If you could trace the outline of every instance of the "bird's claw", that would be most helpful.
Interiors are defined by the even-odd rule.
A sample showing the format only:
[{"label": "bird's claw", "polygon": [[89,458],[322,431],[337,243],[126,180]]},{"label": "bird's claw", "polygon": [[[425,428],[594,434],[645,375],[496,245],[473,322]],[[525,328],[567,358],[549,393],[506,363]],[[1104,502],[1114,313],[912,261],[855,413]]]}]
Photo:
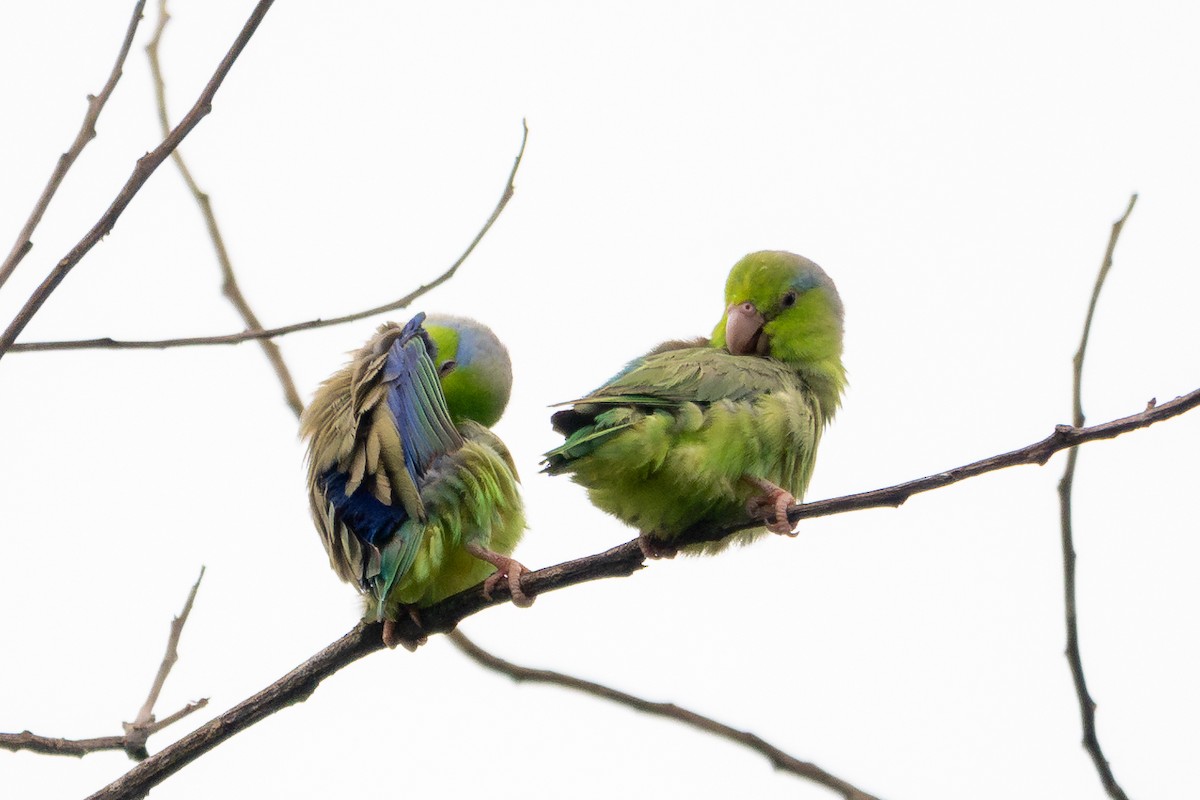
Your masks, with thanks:
[{"label": "bird's claw", "polygon": [[507,580],[508,586],[513,604],[524,608],[532,605],[534,597],[522,590],[520,583],[521,576],[530,571],[516,560],[492,551],[476,543],[470,543],[465,547],[469,553],[480,560],[486,561],[496,567],[496,571],[483,582],[483,594],[486,599],[491,600],[493,590],[501,580]]},{"label": "bird's claw", "polygon": [[747,504],[747,511],[753,518],[764,520],[765,527],[773,533],[796,537],[794,525],[788,518],[788,508],[796,504],[798,500],[789,492],[763,479],[749,478],[752,483],[763,490],[763,494],[750,499]]},{"label": "bird's claw", "polygon": [[492,599],[492,591],[502,580],[506,580],[513,604],[524,609],[533,605],[535,597],[525,593],[520,584],[521,576],[530,571],[514,559],[506,558],[504,565],[498,565],[497,570],[483,582],[483,594],[488,600]]},{"label": "bird's claw", "polygon": [[[398,645],[403,647],[410,652],[414,652],[421,645],[426,644],[428,636],[421,636],[415,639],[410,639],[401,635],[399,631],[399,626],[396,620],[389,619],[384,621],[382,638],[385,645],[390,649],[394,649]],[[406,609],[410,618],[420,629],[421,623],[417,609],[409,605]]]},{"label": "bird's claw", "polygon": [[654,539],[649,536],[644,532],[640,532],[638,539],[639,547],[644,557],[649,560],[672,559],[678,554],[678,548],[669,543]]}]

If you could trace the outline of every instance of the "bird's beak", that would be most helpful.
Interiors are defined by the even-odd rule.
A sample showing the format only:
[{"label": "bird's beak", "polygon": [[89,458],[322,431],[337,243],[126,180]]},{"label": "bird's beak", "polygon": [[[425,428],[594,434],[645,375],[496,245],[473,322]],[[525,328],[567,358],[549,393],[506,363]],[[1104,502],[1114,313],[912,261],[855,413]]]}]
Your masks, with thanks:
[{"label": "bird's beak", "polygon": [[765,321],[763,316],[752,302],[732,304],[727,310],[726,335],[726,344],[730,354],[739,355],[762,354],[766,345],[762,332]]}]

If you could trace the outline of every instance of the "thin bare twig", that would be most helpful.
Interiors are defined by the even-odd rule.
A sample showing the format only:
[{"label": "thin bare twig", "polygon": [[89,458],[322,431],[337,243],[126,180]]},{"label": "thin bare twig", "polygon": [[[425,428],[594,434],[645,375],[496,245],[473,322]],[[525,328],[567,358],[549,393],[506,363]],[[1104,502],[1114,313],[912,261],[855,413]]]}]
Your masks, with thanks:
[{"label": "thin bare twig", "polygon": [[78,757],[106,750],[120,750],[124,748],[126,736],[110,736],[85,739],[67,739],[37,735],[27,730],[20,733],[0,733],[0,748],[14,752],[23,750],[46,755],[60,755]]},{"label": "thin bare twig", "polygon": [[49,180],[24,226],[21,230],[9,254],[0,266],[0,286],[1,288],[33,245],[31,238],[65,176],[86,146],[97,134],[95,126],[102,111],[122,74],[124,64],[141,18],[146,0],[139,0],[136,4],[115,63],[105,84],[99,94],[87,97],[88,107],[82,125],[73,143],[65,153],[61,154]]},{"label": "thin bare twig", "polygon": [[741,731],[672,703],[652,702],[603,685],[558,672],[521,666],[498,657],[481,648],[460,631],[455,630],[446,635],[456,647],[479,665],[506,675],[518,682],[527,681],[545,683],[571,689],[646,713],[675,720],[754,750],[767,758],[775,768],[807,779],[840,793],[847,800],[878,800],[878,798],[834,776],[812,763],[802,761],[770,744],[753,733]]},{"label": "thin bare twig", "polygon": [[228,335],[179,338],[148,341],[121,341],[105,337],[96,339],[46,342],[18,343],[9,348],[11,352],[23,352],[90,349],[160,349],[191,346],[228,345],[253,340],[273,338],[296,332],[333,326],[355,321],[404,308],[430,291],[446,282],[454,275],[495,223],[515,192],[514,180],[521,163],[528,139],[528,125],[523,121],[523,136],[503,193],[488,219],[465,250],[449,268],[427,284],[422,285],[399,299],[380,306],[328,319],[318,319],[257,331],[249,330]]},{"label": "thin bare twig", "polygon": [[[1083,735],[1082,743],[1092,760],[1105,790],[1115,800],[1129,800],[1113,774],[1098,740],[1095,723],[1095,703],[1087,690],[1078,638],[1076,591],[1076,556],[1073,543],[1071,498],[1078,452],[1077,448],[1070,448],[1064,473],[1058,486],[1064,581],[1064,601],[1067,645],[1065,654],[1069,664],[1080,710]],[[1082,370],[1091,327],[1099,295],[1113,262],[1113,255],[1123,227],[1134,207],[1137,197],[1135,193],[1130,199],[1124,214],[1113,224],[1108,244],[1089,303],[1079,347],[1073,358],[1073,425],[1081,428],[1085,422],[1081,398]]]},{"label": "thin bare twig", "polygon": [[[382,647],[382,624],[361,622],[354,629],[271,685],[147,759],[93,796],[89,800],[125,800],[142,797],[154,786],[237,733],[285,707],[306,700],[326,677]],[[1025,448],[894,487],[797,507],[793,516],[822,516],[881,505],[900,505],[908,496],[1016,464],[1041,463],[1060,450],[1092,440],[1110,438],[1172,418],[1200,405],[1200,387],[1189,394],[1131,416],[1087,428],[1059,426],[1051,436]],[[592,580],[630,575],[644,567],[644,556],[636,539],[597,554],[524,574],[520,584],[527,594],[542,594]],[[502,583],[486,598],[481,584],[421,611],[422,626],[404,616],[396,622],[400,638],[412,639],[453,630],[462,619],[509,600],[507,587]],[[706,541],[718,534],[689,531],[684,543]],[[746,522],[746,529],[762,524]]]},{"label": "thin bare twig", "polygon": [[80,241],[52,270],[30,297],[0,337],[0,359],[4,355],[56,288],[97,242],[111,231],[126,207],[157,168],[201,120],[211,111],[213,98],[232,66],[255,32],[274,0],[259,0],[252,14],[191,109],[166,139],[155,149],[138,160],[133,172],[108,209],[94,226]]},{"label": "thin bare twig", "polygon": [[[0,733],[0,749],[16,752],[23,750],[40,754],[79,757],[102,751],[123,750],[130,753],[131,741],[130,735],[119,735],[81,739],[71,739],[38,735],[27,730],[20,733]],[[152,735],[198,710],[207,706],[208,699],[200,699],[149,725],[144,730],[144,737]],[[147,755],[137,756],[130,754],[136,760],[142,760]],[[144,740],[141,745],[144,751],[145,744]]]},{"label": "thin bare twig", "polygon": [[202,567],[198,578],[190,591],[181,614],[172,621],[166,650],[148,696],[133,723],[123,723],[124,735],[79,739],[69,739],[36,735],[27,730],[17,734],[0,733],[0,748],[13,751],[26,750],[43,754],[81,757],[90,753],[106,750],[124,750],[134,761],[147,758],[146,744],[150,736],[206,706],[209,701],[205,698],[188,704],[159,721],[154,718],[153,710],[168,674],[178,658],[177,645],[184,626],[191,611],[204,571]]},{"label": "thin bare twig", "polygon": [[[170,155],[201,210],[223,277],[222,291],[240,315],[249,331],[262,331],[263,327],[243,295],[233,270],[232,264],[213,210],[209,195],[201,190],[187,166],[181,150],[177,148]],[[164,137],[169,135],[170,127],[165,94],[165,85],[159,57],[159,48],[162,36],[170,17],[167,8],[167,0],[158,0],[159,20],[146,50],[151,70],[160,125]],[[277,344],[269,339],[260,339],[259,343],[282,387],[287,404],[298,416],[303,409],[303,403]]]},{"label": "thin bare twig", "polygon": [[172,620],[167,646],[154,681],[145,702],[132,723],[123,723],[127,741],[125,748],[130,757],[138,761],[147,757],[146,742],[150,734],[162,726],[156,726],[153,710],[167,678],[178,658],[177,646],[184,627],[191,612],[205,569],[202,565],[197,581],[192,586],[181,614]]}]

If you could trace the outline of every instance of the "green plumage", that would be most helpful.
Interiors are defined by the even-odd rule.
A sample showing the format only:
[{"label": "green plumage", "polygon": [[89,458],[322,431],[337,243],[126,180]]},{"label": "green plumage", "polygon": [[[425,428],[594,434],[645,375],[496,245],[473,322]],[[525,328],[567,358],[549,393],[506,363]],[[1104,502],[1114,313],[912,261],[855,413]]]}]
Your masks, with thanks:
[{"label": "green plumage", "polygon": [[[816,264],[790,253],[765,252],[748,255],[733,268],[726,286],[725,311],[710,340],[666,343],[630,363],[620,374],[553,417],[554,428],[567,437],[562,445],[546,454],[546,472],[568,474],[587,489],[593,503],[642,531],[646,538],[669,545],[680,533],[695,527],[720,527],[747,519],[747,504],[764,493],[758,481],[766,481],[800,498],[809,483],[821,434],[838,406],[846,377],[841,363],[842,307],[834,285]],[[735,346],[725,341],[729,312],[755,320],[751,329],[739,321]],[[728,540],[695,548],[712,553],[728,545]],[[761,528],[730,538],[745,542],[762,533]]]},{"label": "green plumage", "polygon": [[[516,468],[504,443],[486,428],[469,420],[459,423],[464,442],[458,450],[434,462],[438,477],[421,488],[420,497],[427,514],[426,520],[408,519],[392,540],[398,552],[403,544],[413,543],[412,550],[389,560],[389,546],[383,547],[379,589],[365,595],[367,618],[396,619],[401,605],[425,607],[482,582],[497,570],[493,565],[466,552],[465,545],[472,542],[503,555],[512,554],[526,526],[518,490]],[[377,600],[386,598],[381,612]]]},{"label": "green plumage", "polygon": [[[313,516],[335,573],[363,591],[368,618],[396,620],[404,607],[424,607],[487,579],[513,550],[526,527],[515,466],[504,443],[476,419],[483,408],[482,422],[495,422],[507,402],[511,375],[507,353],[488,329],[468,319],[440,317],[427,338],[419,317],[404,328],[388,322],[320,387],[301,419],[301,435],[308,440],[308,486]],[[488,347],[471,347],[472,358],[451,364],[430,343],[433,339],[487,341]],[[447,379],[458,371],[468,375],[482,372],[502,376],[497,383],[480,380],[452,383]],[[480,388],[491,385],[492,396],[480,402]],[[471,554],[469,547],[482,548],[486,555]]]},{"label": "green plumage", "polygon": [[441,371],[449,361],[455,365],[442,379],[442,385],[453,421],[457,423],[465,419],[472,420],[486,427],[491,427],[500,419],[509,399],[512,381],[511,364],[507,351],[491,330],[468,318],[448,315],[437,314],[428,316],[425,327],[437,349],[437,365]]}]

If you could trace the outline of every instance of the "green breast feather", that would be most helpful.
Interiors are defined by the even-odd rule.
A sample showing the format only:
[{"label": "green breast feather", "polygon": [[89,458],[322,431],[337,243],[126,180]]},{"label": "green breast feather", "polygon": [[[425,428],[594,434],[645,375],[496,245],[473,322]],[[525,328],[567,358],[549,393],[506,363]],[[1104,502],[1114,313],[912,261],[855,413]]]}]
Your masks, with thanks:
[{"label": "green breast feather", "polygon": [[[555,427],[568,438],[562,445],[546,454],[546,471],[552,474],[570,473],[575,481],[588,488],[593,503],[658,539],[666,542],[701,522],[717,526],[743,519],[754,488],[741,482],[742,475],[757,475],[800,496],[808,484],[821,427],[813,398],[794,371],[775,360],[739,357],[711,347],[678,349],[654,353],[634,363],[626,372],[554,416]],[[700,548],[711,553],[729,541]]]},{"label": "green breast feather", "polygon": [[[754,517],[775,533],[793,532],[786,510],[803,495],[811,477],[821,432],[838,407],[846,379],[842,361],[842,304],[834,284],[822,269],[808,259],[783,251],[763,251],[747,255],[733,267],[725,286],[724,311],[710,339],[666,342],[634,361],[604,385],[552,415],[552,425],[566,439],[544,457],[545,472],[568,475],[587,489],[593,504],[639,529],[643,552],[650,558],[671,554],[680,535],[693,530],[718,530]],[[727,540],[686,549],[714,552],[729,544]],[[761,533],[761,529],[731,538],[743,542]]]}]

